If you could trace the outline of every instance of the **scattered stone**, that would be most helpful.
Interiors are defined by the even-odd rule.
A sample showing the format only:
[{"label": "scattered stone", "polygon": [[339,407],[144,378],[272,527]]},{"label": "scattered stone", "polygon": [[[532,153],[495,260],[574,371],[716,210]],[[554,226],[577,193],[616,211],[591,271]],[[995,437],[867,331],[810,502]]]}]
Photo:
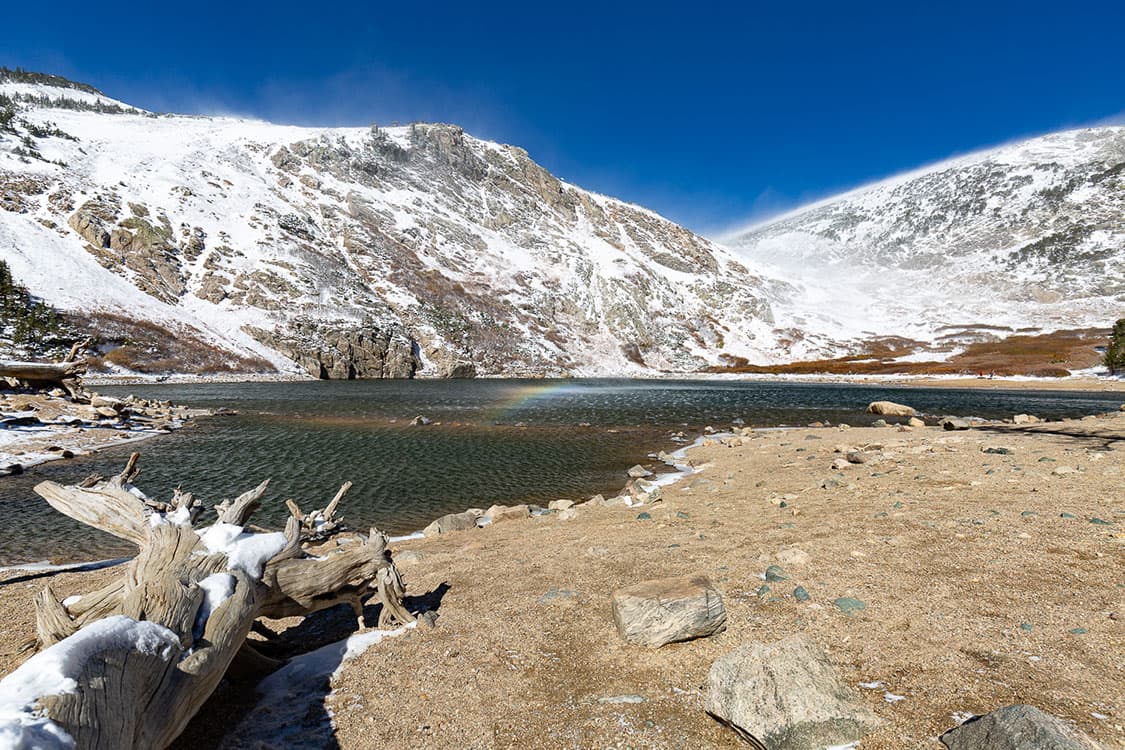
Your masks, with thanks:
[{"label": "scattered stone", "polygon": [[784,569],[777,565],[769,565],[765,572],[765,580],[769,582],[778,582],[787,580],[787,577],[784,573]]},{"label": "scattered stone", "polygon": [[651,471],[638,464],[630,468],[627,472],[628,476],[632,478],[642,478],[654,475]]},{"label": "scattered stone", "polygon": [[642,512],[637,515],[636,520],[651,520],[652,518],[651,514],[647,512]]},{"label": "scattered stone", "polygon": [[879,401],[870,403],[867,409],[867,413],[889,416],[900,416],[911,417],[916,414],[916,410],[908,406],[889,401]]},{"label": "scattered stone", "polygon": [[525,519],[529,517],[530,513],[529,505],[524,504],[513,506],[492,505],[484,514],[484,518],[488,519],[493,524],[508,521]]},{"label": "scattered stone", "polygon": [[1007,447],[995,446],[982,446],[981,451],[987,454],[1011,455],[1016,452],[1012,449]]},{"label": "scattered stone", "polygon": [[853,464],[865,464],[868,460],[866,454],[860,451],[852,451],[846,454],[846,458],[847,462]]},{"label": "scattered stone", "polygon": [[841,679],[825,653],[803,636],[795,635],[771,644],[753,643],[743,645],[715,661],[711,668],[705,710],[718,720],[731,727],[754,746],[774,750],[820,750],[825,747],[843,745],[860,740],[864,734],[880,725],[881,721],[864,703],[857,693]]},{"label": "scattered stone", "polygon": [[552,500],[547,507],[551,510],[555,510],[559,511],[566,510],[573,507],[576,504],[572,501],[567,499]]},{"label": "scattered stone", "polygon": [[797,547],[788,547],[778,551],[775,555],[775,559],[781,564],[789,566],[802,566],[807,564],[810,560],[808,553]]},{"label": "scattered stone", "polygon": [[840,471],[849,468],[851,465],[846,459],[842,458],[837,458],[832,462],[831,467],[833,470]]},{"label": "scattered stone", "polygon": [[438,612],[433,610],[428,610],[417,615],[418,628],[422,630],[431,630],[435,628],[437,620],[439,616]]},{"label": "scattered stone", "polygon": [[1089,523],[1097,525],[1114,525],[1114,522],[1106,520],[1096,517],[1092,517],[1089,519]]},{"label": "scattered stone", "polygon": [[1098,750],[1099,746],[1086,735],[1057,718],[1029,705],[1016,704],[993,711],[983,716],[976,717],[943,734],[939,739],[950,750]]},{"label": "scattered stone", "polygon": [[888,426],[888,423],[883,419],[877,419],[872,423],[872,427],[879,428],[884,428]]},{"label": "scattered stone", "polygon": [[432,420],[422,415],[419,415],[411,420],[410,425],[413,426],[421,426],[428,425],[432,424]]},{"label": "scattered stone", "polygon": [[395,552],[393,558],[396,565],[411,565],[416,564],[422,560],[425,556],[422,552],[415,550],[403,550]]},{"label": "scattered stone", "polygon": [[862,601],[858,599],[850,597],[837,598],[833,603],[840,611],[849,616],[859,611],[866,609],[866,604]]},{"label": "scattered stone", "polygon": [[908,420],[907,424],[911,427],[919,428],[925,426],[925,422],[917,417],[912,417]]},{"label": "scattered stone", "polygon": [[1059,466],[1054,469],[1052,473],[1055,475],[1060,476],[1076,473],[1077,470],[1072,467],[1068,466]]},{"label": "scattered stone", "polygon": [[467,512],[463,512],[444,515],[427,526],[423,531],[423,535],[427,537],[458,531],[473,529],[477,528],[477,518],[474,514]]},{"label": "scattered stone", "polygon": [[618,696],[610,696],[599,698],[597,702],[604,704],[636,704],[643,703],[646,699],[640,695],[620,695]]},{"label": "scattered stone", "polygon": [[797,586],[793,591],[793,596],[796,600],[800,602],[804,602],[809,601],[811,597],[803,586]]},{"label": "scattered stone", "polygon": [[655,648],[671,643],[709,636],[725,629],[727,616],[721,597],[706,576],[698,575],[675,578],[650,580],[616,590],[612,595],[613,615],[619,633],[629,643]]},{"label": "scattered stone", "polygon": [[1077,517],[1076,516],[1068,512],[1062,512],[1059,517],[1065,519],[1074,519]]},{"label": "scattered stone", "polygon": [[947,417],[940,422],[943,429],[948,431],[961,430],[968,430],[972,426],[965,420],[957,418]]},{"label": "scattered stone", "polygon": [[1021,623],[1019,626],[1020,630],[1026,632],[1033,632],[1033,626],[1029,623]]},{"label": "scattered stone", "polygon": [[840,486],[840,482],[836,479],[828,478],[830,479],[823,480],[820,485],[820,489],[835,489]]},{"label": "scattered stone", "polygon": [[1013,417],[1013,423],[1017,425],[1032,424],[1042,421],[1037,417],[1033,415],[1023,414],[1018,414]]},{"label": "scattered stone", "polygon": [[537,599],[538,604],[547,604],[561,600],[570,600],[575,599],[577,595],[574,590],[554,588],[546,592]]}]

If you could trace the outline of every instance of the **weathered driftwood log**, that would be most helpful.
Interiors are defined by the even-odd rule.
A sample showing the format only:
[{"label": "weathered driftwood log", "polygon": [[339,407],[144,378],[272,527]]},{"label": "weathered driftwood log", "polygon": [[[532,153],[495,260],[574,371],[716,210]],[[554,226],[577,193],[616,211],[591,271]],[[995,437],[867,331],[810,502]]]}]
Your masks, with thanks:
[{"label": "weathered driftwood log", "polygon": [[[38,639],[44,649],[0,683],[0,704],[14,701],[20,705],[0,705],[0,738],[11,735],[28,746],[98,748],[162,748],[171,743],[203,704],[237,657],[236,668],[259,668],[271,662],[244,642],[257,617],[303,615],[341,603],[351,603],[362,621],[362,602],[375,595],[382,604],[379,627],[414,620],[403,604],[403,583],[390,557],[385,536],[375,530],[312,556],[303,549],[303,526],[296,516],[289,519],[285,532],[249,533],[243,528],[267,488],[267,483],[217,507],[219,518],[213,525],[197,528],[193,525],[201,504],[189,494],[177,492],[168,504],[151,500],[130,483],[136,474],[136,453],[122,473],[110,479],[95,477],[73,487],[45,481],[35,488],[57,511],[139,546],[139,553],[120,577],[101,590],[61,603],[48,586],[36,599]],[[333,516],[347,484],[323,515]]]},{"label": "weathered driftwood log", "polygon": [[291,514],[300,524],[302,537],[310,541],[321,541],[333,535],[345,530],[342,519],[336,515],[340,502],[353,485],[350,481],[344,483],[332,500],[323,510],[318,509],[305,514],[295,501],[291,499],[285,502]]},{"label": "weathered driftwood log", "polygon": [[61,388],[67,392],[72,399],[80,399],[83,394],[80,378],[85,373],[87,366],[86,358],[56,363],[46,363],[11,361],[0,361],[0,378],[8,378],[20,381],[31,387],[46,390],[54,388]]}]

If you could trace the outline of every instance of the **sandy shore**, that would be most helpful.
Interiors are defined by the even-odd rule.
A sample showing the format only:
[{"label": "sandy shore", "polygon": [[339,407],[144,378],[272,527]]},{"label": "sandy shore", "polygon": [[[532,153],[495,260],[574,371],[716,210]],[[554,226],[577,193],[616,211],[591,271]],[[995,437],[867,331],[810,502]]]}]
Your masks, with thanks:
[{"label": "sandy shore", "polygon": [[[1125,567],[1125,413],[1067,422],[949,432],[934,428],[805,429],[754,434],[691,451],[699,473],[663,492],[663,501],[646,508],[590,508],[570,522],[549,516],[399,545],[416,553],[404,570],[411,593],[443,590],[437,629],[388,642],[347,665],[330,701],[341,747],[621,747],[684,748],[745,746],[701,710],[708,670],[713,659],[747,641],[772,641],[801,631],[825,648],[851,684],[882,684],[861,692],[887,725],[861,743],[862,750],[931,747],[959,712],[979,713],[1025,701],[1073,722],[1109,747],[1125,747],[1124,653]],[[615,632],[608,603],[611,590],[645,578],[706,573],[725,595],[730,628],[716,637],[650,651],[626,645]],[[836,445],[867,449],[868,463],[833,472]],[[789,579],[759,594],[766,566],[782,564]],[[857,597],[867,608],[849,617],[832,604],[838,597]],[[606,703],[620,695],[642,696],[641,703]],[[798,584],[812,596],[806,604],[792,598]],[[1013,451],[1007,455],[981,452],[996,445]]]},{"label": "sandy shore", "polygon": [[[430,747],[740,747],[737,737],[702,713],[708,667],[715,658],[745,641],[770,641],[801,631],[825,648],[852,684],[881,685],[862,694],[888,724],[861,744],[862,748],[938,747],[935,738],[961,715],[1026,701],[1074,722],[1109,747],[1125,747],[1121,615],[1125,607],[1125,491],[1125,413],[1020,427],[1003,424],[950,433],[937,428],[830,428],[748,432],[690,450],[694,473],[642,507],[580,505],[574,520],[551,515],[394,545],[416,606],[437,607],[438,627],[385,642],[343,667],[319,716],[290,718],[291,746],[318,746],[331,714],[340,747],[368,748],[391,743]],[[615,633],[609,607],[609,592],[640,579],[706,573],[723,593],[730,616],[727,631],[713,638],[648,651],[627,645]],[[0,614],[8,624],[0,638],[0,672],[9,672],[27,656],[20,650],[34,634],[33,595],[49,582],[59,596],[91,591],[116,573],[105,569],[85,572],[11,571],[0,572]],[[66,444],[77,452],[148,436],[119,430],[53,427],[43,435],[31,430],[19,445],[26,455]],[[252,686],[235,684],[206,715],[234,717],[254,704]],[[349,618],[325,617],[323,623],[273,622],[273,627],[318,631],[319,643],[347,635]],[[221,735],[213,718],[194,722],[180,745],[214,746]],[[1011,387],[1028,381],[941,380],[908,385]],[[837,471],[830,467],[846,448],[862,450],[869,461]],[[857,597],[867,608],[847,616],[832,604],[838,597]],[[764,585],[763,572],[770,563],[784,566],[788,580]],[[243,730],[262,740],[277,733],[273,723]],[[798,584],[812,596],[807,603],[792,598]],[[982,452],[1000,446],[1011,453]]]},{"label": "sandy shore", "polygon": [[[825,648],[850,684],[880,684],[860,692],[886,725],[863,741],[861,749],[940,748],[935,737],[956,724],[955,717],[1025,701],[1073,722],[1108,747],[1125,747],[1124,652],[1125,572],[1125,412],[1080,420],[946,432],[938,428],[835,428],[758,431],[694,449],[688,455],[699,472],[662,491],[662,499],[641,508],[583,506],[571,521],[554,514],[394,545],[414,606],[437,607],[437,626],[385,641],[344,665],[331,694],[316,710],[267,718],[246,733],[267,739],[285,725],[287,747],[321,747],[332,730],[340,747],[515,748],[734,748],[746,746],[701,710],[710,663],[739,644],[803,633]],[[646,578],[706,573],[725,597],[730,627],[714,637],[649,651],[625,644],[614,629],[608,596],[614,589]],[[35,634],[31,598],[48,580],[60,597],[94,589],[114,572],[7,574],[0,600],[0,670],[7,672],[23,659],[17,647]],[[208,747],[253,705],[251,686],[223,687],[177,746]],[[318,631],[321,642],[349,635],[355,620],[326,612],[322,623],[287,623],[306,640]],[[837,446],[863,450],[868,462],[833,471]],[[841,596],[860,599],[867,608],[847,616],[832,603]],[[788,579],[761,590],[769,564],[782,565]],[[799,584],[812,596],[803,604],[792,597]],[[1008,454],[981,452],[986,447],[1006,447]]]}]

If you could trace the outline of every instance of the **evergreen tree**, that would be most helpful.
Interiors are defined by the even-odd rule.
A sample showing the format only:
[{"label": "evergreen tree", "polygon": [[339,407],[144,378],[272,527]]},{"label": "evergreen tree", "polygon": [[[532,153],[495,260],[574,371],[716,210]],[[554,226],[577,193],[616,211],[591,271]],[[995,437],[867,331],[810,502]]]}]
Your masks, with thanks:
[{"label": "evergreen tree", "polygon": [[1103,360],[1104,364],[1109,370],[1110,374],[1114,374],[1119,371],[1125,371],[1125,318],[1116,321],[1110,336],[1109,342]]}]

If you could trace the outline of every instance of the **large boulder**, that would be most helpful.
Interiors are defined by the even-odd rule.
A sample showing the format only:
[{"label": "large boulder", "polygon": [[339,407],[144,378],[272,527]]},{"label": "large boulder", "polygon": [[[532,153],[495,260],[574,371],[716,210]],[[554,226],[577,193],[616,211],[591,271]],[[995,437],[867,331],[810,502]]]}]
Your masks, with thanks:
[{"label": "large boulder", "polygon": [[706,576],[697,575],[646,581],[616,590],[612,595],[613,615],[619,633],[629,643],[655,648],[671,643],[712,635],[725,629],[727,616],[721,596]]},{"label": "large boulder", "polygon": [[843,681],[825,653],[804,636],[795,635],[770,644],[756,643],[745,644],[715,661],[710,671],[705,710],[753,743],[771,750],[821,750],[827,746],[843,745],[857,741],[881,722],[855,691]]},{"label": "large boulder", "polygon": [[459,513],[448,514],[439,518],[423,529],[423,535],[427,537],[458,531],[473,529],[477,527],[477,515],[467,511]]},{"label": "large boulder", "polygon": [[1014,704],[972,719],[942,735],[939,740],[950,750],[1100,750],[1100,746],[1080,731],[1073,728],[1059,719],[1032,706],[1023,704]]},{"label": "large boulder", "polygon": [[866,411],[869,413],[888,416],[895,416],[910,417],[915,416],[916,410],[908,406],[889,401],[877,401],[869,404]]},{"label": "large boulder", "polygon": [[485,513],[483,517],[493,524],[506,521],[526,519],[530,514],[529,506],[524,504],[514,506],[492,505]]}]

